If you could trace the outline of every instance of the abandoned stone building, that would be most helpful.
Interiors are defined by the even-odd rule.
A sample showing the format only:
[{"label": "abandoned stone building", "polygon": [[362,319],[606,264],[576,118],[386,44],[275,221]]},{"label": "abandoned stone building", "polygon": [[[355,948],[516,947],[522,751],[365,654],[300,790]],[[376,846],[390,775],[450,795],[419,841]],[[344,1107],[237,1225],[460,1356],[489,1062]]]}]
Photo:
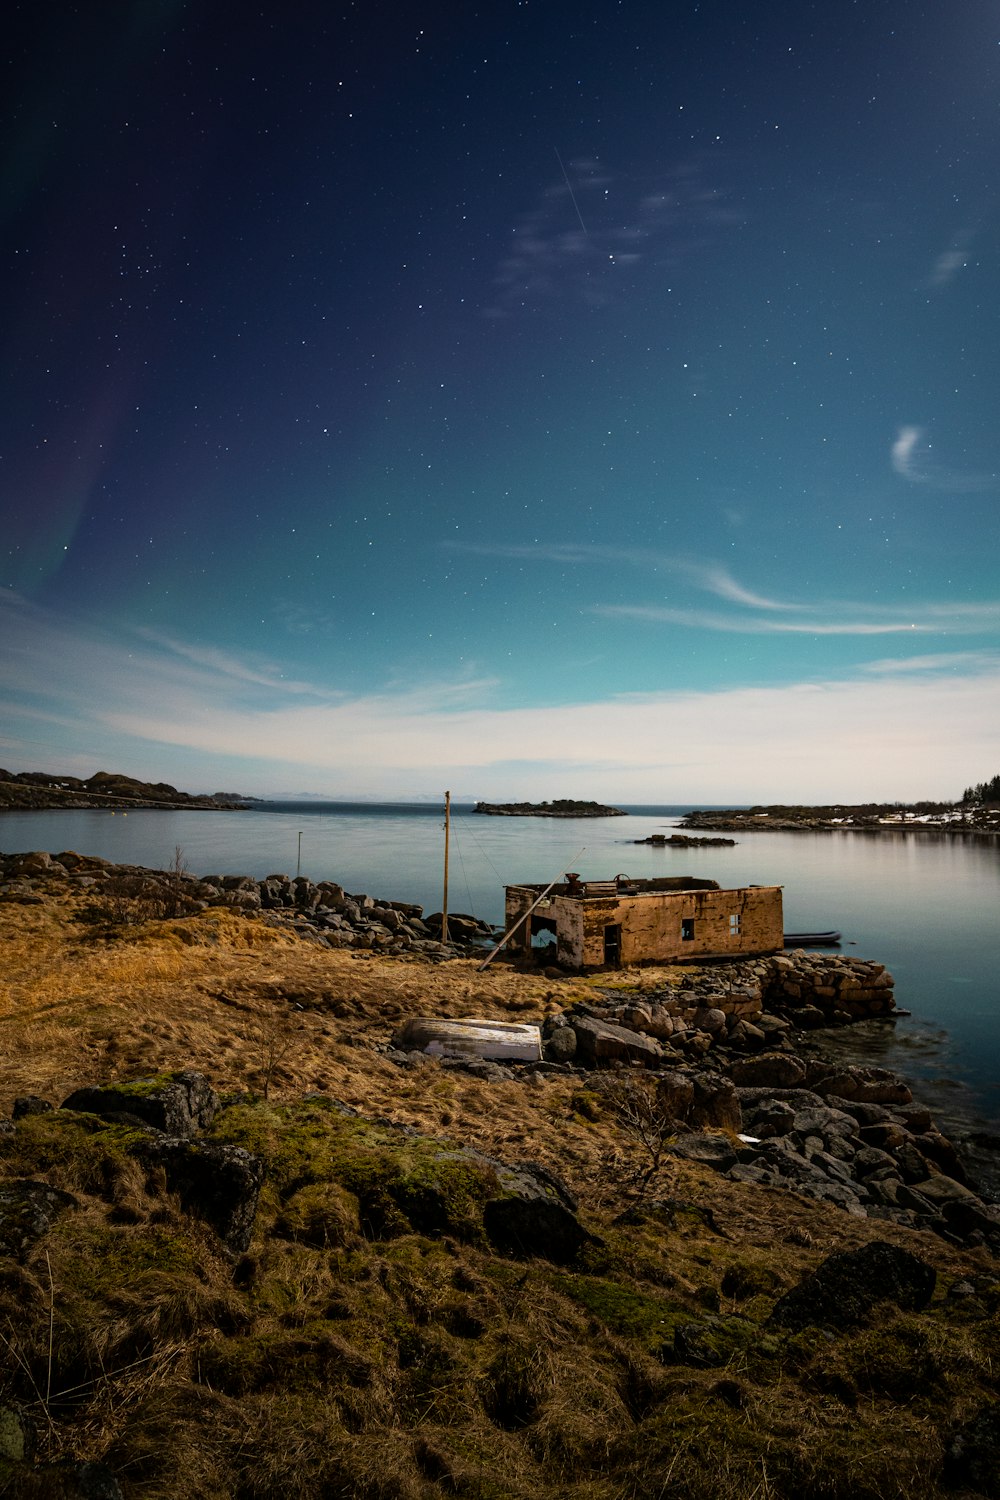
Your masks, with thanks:
[{"label": "abandoned stone building", "polygon": [[782,887],[754,886],[724,890],[715,881],[686,877],[633,880],[621,875],[610,881],[583,881],[578,875],[570,874],[554,885],[526,884],[506,886],[506,932],[523,920],[510,939],[511,946],[527,951],[538,936],[554,950],[555,962],[570,969],[586,969],[778,952],[783,948]]}]

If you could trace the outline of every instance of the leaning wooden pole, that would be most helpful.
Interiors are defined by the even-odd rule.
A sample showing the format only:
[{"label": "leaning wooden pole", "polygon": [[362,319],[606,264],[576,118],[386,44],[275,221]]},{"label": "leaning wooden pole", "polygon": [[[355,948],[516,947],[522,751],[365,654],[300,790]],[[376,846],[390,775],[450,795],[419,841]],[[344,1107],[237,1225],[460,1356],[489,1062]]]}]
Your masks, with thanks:
[{"label": "leaning wooden pole", "polygon": [[563,877],[558,875],[541,893],[529,907],[506,932],[484,960],[478,967],[477,972],[484,970],[505,945],[522,924],[526,921],[554,887]]},{"label": "leaning wooden pole", "polygon": [[450,791],[445,791],[445,824],[443,893],[442,904],[441,943],[448,943],[448,901],[449,867],[450,813]]}]

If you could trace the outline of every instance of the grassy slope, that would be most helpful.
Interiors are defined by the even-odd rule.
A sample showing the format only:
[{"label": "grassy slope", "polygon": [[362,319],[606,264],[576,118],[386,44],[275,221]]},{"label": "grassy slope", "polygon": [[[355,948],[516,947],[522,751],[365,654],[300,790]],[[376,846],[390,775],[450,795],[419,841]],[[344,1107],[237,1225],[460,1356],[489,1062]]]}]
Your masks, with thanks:
[{"label": "grassy slope", "polygon": [[[0,1143],[0,1177],[44,1179],[78,1199],[21,1264],[0,1258],[0,1317],[5,1395],[28,1405],[38,1425],[41,1455],[99,1458],[113,1467],[128,1497],[352,1496],[363,1500],[569,1496],[598,1500],[653,1496],[938,1496],[943,1453],[957,1424],[995,1396],[1000,1375],[1000,1288],[987,1258],[782,1194],[726,1182],[681,1162],[666,1170],[655,1192],[667,1207],[630,1213],[626,1181],[637,1150],[578,1079],[489,1084],[435,1065],[402,1071],[373,1050],[406,1014],[489,1015],[531,1020],[585,992],[586,981],[556,981],[458,962],[439,967],[317,949],[253,920],[218,912],[107,937],[77,919],[85,894],[35,905],[0,905],[0,1023],[5,1063],[0,1110],[28,1092],[59,1101],[82,1084],[196,1066],[223,1092],[269,1089],[269,1101],[224,1112],[216,1134],[260,1150],[269,1164],[253,1246],[236,1265],[123,1150],[119,1130],[88,1130],[79,1118],[34,1117]],[[507,1260],[490,1252],[472,1219],[443,1235],[418,1235],[398,1216],[379,1237],[361,1231],[365,1173],[408,1172],[423,1149],[301,1101],[306,1091],[325,1092],[363,1112],[511,1160],[525,1157],[554,1166],[579,1196],[583,1221],[600,1239],[574,1267]],[[940,1273],[935,1300],[923,1315],[889,1312],[852,1335],[778,1335],[764,1325],[775,1297],[826,1255],[881,1236],[928,1258]],[[711,1368],[672,1362],[674,1328],[699,1323]],[[979,1296],[949,1298],[951,1284],[972,1277]]]}]

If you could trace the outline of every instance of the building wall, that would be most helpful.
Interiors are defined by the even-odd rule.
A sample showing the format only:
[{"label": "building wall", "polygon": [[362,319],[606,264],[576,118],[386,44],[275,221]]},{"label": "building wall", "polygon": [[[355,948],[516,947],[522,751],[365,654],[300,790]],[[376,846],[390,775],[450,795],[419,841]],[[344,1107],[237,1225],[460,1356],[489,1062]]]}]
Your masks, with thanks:
[{"label": "building wall", "polygon": [[[624,965],[692,959],[700,956],[778,952],[783,948],[782,892],[780,887],[754,887],[731,890],[689,890],[582,899],[553,894],[535,915],[556,923],[558,961],[574,968],[607,967],[606,929],[618,926],[620,962]],[[507,889],[507,923],[509,927],[538,894],[525,887]],[[526,922],[519,939],[523,945],[531,941]]]}]

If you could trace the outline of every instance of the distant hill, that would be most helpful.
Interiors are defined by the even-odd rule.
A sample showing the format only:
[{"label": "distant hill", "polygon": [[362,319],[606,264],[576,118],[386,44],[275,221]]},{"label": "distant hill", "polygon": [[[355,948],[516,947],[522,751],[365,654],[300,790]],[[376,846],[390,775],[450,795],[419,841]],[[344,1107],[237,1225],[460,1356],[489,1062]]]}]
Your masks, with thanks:
[{"label": "distant hill", "polygon": [[188,794],[167,783],[147,783],[123,774],[100,771],[87,779],[38,771],[14,773],[0,768],[0,810],[20,810],[136,807],[174,809],[182,808],[235,809],[245,808],[257,799],[227,792],[199,795]]}]

